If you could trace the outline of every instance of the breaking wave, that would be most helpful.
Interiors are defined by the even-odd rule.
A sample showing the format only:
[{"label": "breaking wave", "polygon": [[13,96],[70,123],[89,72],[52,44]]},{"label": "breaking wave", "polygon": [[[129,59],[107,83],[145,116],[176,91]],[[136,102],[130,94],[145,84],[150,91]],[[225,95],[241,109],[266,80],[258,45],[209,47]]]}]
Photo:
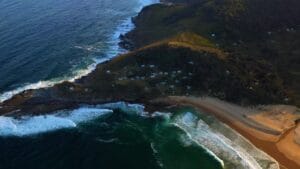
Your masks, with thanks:
[{"label": "breaking wave", "polygon": [[[16,136],[20,137],[33,135],[66,128],[76,128],[78,124],[87,122],[98,118],[102,118],[111,115],[115,110],[119,110],[131,116],[137,116],[145,118],[163,118],[167,125],[175,126],[180,129],[184,133],[177,136],[185,146],[190,146],[195,144],[203,148],[223,166],[223,168],[238,169],[279,169],[278,163],[272,158],[257,148],[244,138],[226,125],[216,120],[210,120],[209,123],[204,119],[198,116],[194,113],[188,112],[178,114],[174,114],[158,112],[150,113],[146,112],[144,106],[139,104],[131,104],[124,102],[117,102],[115,103],[111,103],[99,105],[83,105],[79,108],[74,110],[65,110],[52,113],[54,114],[33,116],[24,116],[17,118],[2,116],[0,116],[0,136]],[[100,139],[99,142],[115,142],[115,139]],[[156,152],[155,145],[150,145],[155,155]]]},{"label": "breaking wave", "polygon": [[4,116],[0,116],[0,136],[26,136],[53,131],[60,129],[67,128],[75,128],[80,123],[86,122],[113,113],[113,110],[119,109],[126,113],[130,115],[135,115],[143,117],[157,117],[159,116],[164,117],[168,117],[162,113],[157,112],[153,114],[148,114],[150,113],[144,111],[144,106],[137,104],[130,104],[123,102],[115,102],[117,103],[112,103],[94,106],[86,105],[74,110],[65,110],[52,113],[54,114],[31,116],[22,116],[17,118]]},{"label": "breaking wave", "polygon": [[[120,47],[118,44],[120,41],[119,36],[124,33],[128,32],[134,28],[134,24],[131,22],[131,18],[127,18],[118,26],[113,34],[107,43],[108,43],[110,47],[109,48],[107,52],[105,53],[105,57],[97,58],[93,58],[93,63],[88,66],[88,67],[84,69],[76,70],[72,73],[72,76],[56,78],[50,80],[40,81],[36,83],[26,84],[25,85],[12,90],[1,93],[0,94],[0,102],[2,102],[11,98],[15,95],[16,95],[26,90],[43,88],[50,87],[63,82],[65,81],[74,82],[75,80],[87,75],[95,69],[97,65],[108,60],[109,60],[119,54],[122,53],[126,52],[126,50]],[[158,3],[160,1],[156,0],[140,0],[139,2],[139,6],[135,9],[136,13],[140,11],[143,7],[154,3]],[[85,47],[79,46],[75,46],[75,48],[77,48],[87,50],[98,50],[93,47],[89,46]]]},{"label": "breaking wave", "polygon": [[[208,153],[215,157],[223,166],[224,168],[241,169],[279,169],[278,163],[272,158],[267,155],[263,152],[258,149],[253,145],[237,133],[225,125],[218,122],[219,127],[224,130],[222,132],[218,131],[210,126],[205,122],[197,117],[193,113],[187,112],[182,115],[175,118],[173,125],[179,128],[184,131],[188,139],[192,141],[198,145],[206,149]],[[187,141],[183,139],[183,143]],[[191,144],[188,140],[187,144]]]},{"label": "breaking wave", "polygon": [[95,119],[100,117],[104,115],[112,113],[112,110],[95,108],[81,107],[81,108],[69,111],[61,111],[54,114],[49,115],[27,116],[23,116],[19,118],[0,116],[0,136],[25,136],[52,131],[65,128],[75,128],[80,123]]}]

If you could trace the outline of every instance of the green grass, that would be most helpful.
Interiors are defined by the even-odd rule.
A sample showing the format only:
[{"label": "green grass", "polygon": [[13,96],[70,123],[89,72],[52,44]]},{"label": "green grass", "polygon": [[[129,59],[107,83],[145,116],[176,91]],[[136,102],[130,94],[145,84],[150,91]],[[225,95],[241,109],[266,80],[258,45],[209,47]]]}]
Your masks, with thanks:
[{"label": "green grass", "polygon": [[[175,2],[181,2],[181,4],[172,6],[159,5],[155,5],[148,7],[135,19],[137,28],[129,34],[132,41],[136,48],[138,48],[152,44],[158,44],[167,39],[171,41],[174,46],[184,46],[194,50],[199,49],[203,51],[205,47],[215,50],[221,51],[231,57],[232,64],[239,64],[244,65],[240,68],[236,69],[243,77],[245,84],[253,84],[257,80],[262,80],[262,77],[269,78],[265,76],[261,76],[259,72],[272,71],[277,80],[273,81],[274,86],[283,86],[285,90],[284,95],[291,100],[290,104],[295,103],[300,95],[300,90],[296,87],[300,82],[299,78],[295,78],[293,72],[300,72],[299,50],[300,42],[300,31],[299,27],[300,19],[300,1],[296,0],[217,0],[187,1],[168,0]],[[254,63],[260,63],[271,70],[262,69]],[[291,28],[294,31],[285,31]],[[277,90],[273,88],[264,90]]]}]

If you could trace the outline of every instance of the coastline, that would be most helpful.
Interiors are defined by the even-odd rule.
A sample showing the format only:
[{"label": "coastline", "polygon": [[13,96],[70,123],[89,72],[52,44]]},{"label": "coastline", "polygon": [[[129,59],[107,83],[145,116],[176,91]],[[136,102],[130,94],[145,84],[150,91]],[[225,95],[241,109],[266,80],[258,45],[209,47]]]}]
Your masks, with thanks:
[{"label": "coastline", "polygon": [[[283,142],[280,146],[277,142],[286,138],[290,139],[291,133],[294,128],[289,128],[289,130],[284,132],[284,134],[280,134],[280,131],[273,129],[268,128],[264,128],[264,126],[258,126],[258,128],[253,128],[257,123],[250,122],[245,124],[243,118],[238,117],[234,117],[231,113],[223,113],[227,111],[221,106],[217,104],[216,105],[212,104],[199,104],[187,99],[188,100],[178,100],[175,98],[171,98],[169,101],[173,104],[190,105],[195,107],[206,111],[214,115],[222,122],[228,125],[250,141],[251,142],[260,149],[273,157],[282,164],[281,168],[285,169],[284,165],[290,169],[296,169],[300,168],[300,164],[295,163],[296,160],[290,160],[294,157],[288,157],[284,154],[285,150],[280,150],[277,146],[284,147]],[[38,88],[31,87],[27,88],[21,90],[16,93],[12,93],[11,97],[24,91],[24,90],[35,89],[40,89],[40,85]],[[96,68],[98,64],[102,63],[110,59],[110,58],[94,65],[94,69],[83,75],[89,75]],[[43,88],[50,87],[54,86],[56,84],[50,85],[42,86]],[[5,100],[0,99],[0,103]],[[114,58],[119,56],[113,55]],[[265,131],[266,132],[262,132],[261,129]],[[71,82],[75,81],[74,78]],[[94,102],[98,104],[98,101]]]},{"label": "coastline", "polygon": [[[110,60],[115,57],[116,57],[121,54],[128,52],[128,50],[118,44],[121,42],[120,36],[129,32],[133,30],[135,27],[134,23],[132,22],[132,18],[136,16],[131,16],[123,21],[116,29],[113,33],[112,33],[110,41],[108,42],[113,44],[107,52],[108,53],[106,57],[102,58],[94,58],[94,62],[85,69],[80,70],[76,70],[74,73],[75,75],[71,77],[61,77],[64,79],[58,78],[57,78],[49,80],[42,80],[35,83],[27,84],[24,85],[11,90],[0,93],[0,103],[10,99],[16,95],[28,90],[33,90],[52,87],[58,84],[60,84],[66,82],[74,82],[77,80],[81,79],[83,77],[88,75],[96,69],[98,65],[105,62]],[[140,5],[142,5],[135,9],[136,11],[136,15],[145,7],[149,5],[154,4],[159,2],[159,0],[139,0]]]},{"label": "coastline", "polygon": [[[240,117],[235,116],[227,111],[235,109],[229,109],[225,107],[220,106],[219,101],[211,98],[206,99],[206,98],[183,97],[177,96],[171,96],[167,98],[155,100],[154,102],[161,102],[166,104],[175,105],[185,105],[195,107],[196,109],[203,110],[211,115],[215,116],[217,119],[226,124],[239,133],[257,147],[278,161],[282,169],[298,169],[300,166],[298,158],[294,158],[287,153],[289,145],[293,145],[291,141],[293,141],[290,136],[291,132],[293,131],[295,127],[291,128],[282,134],[284,136],[278,135],[271,135],[248,126],[241,121]],[[295,148],[300,150],[300,146],[295,144],[294,144],[293,148],[293,152],[300,152],[295,150]],[[286,145],[288,147],[282,147]]]}]

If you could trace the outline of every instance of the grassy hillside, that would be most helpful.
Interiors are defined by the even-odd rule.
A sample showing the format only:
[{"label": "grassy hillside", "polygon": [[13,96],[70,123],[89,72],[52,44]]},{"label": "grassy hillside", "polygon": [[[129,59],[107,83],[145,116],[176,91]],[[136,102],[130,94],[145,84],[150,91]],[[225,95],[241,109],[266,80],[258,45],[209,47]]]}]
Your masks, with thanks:
[{"label": "grassy hillside", "polygon": [[75,83],[65,83],[57,85],[51,88],[28,91],[16,96],[11,100],[5,102],[0,110],[0,114],[17,110],[21,112],[40,113],[52,111],[58,109],[75,106],[80,103],[98,103],[118,101],[121,100],[131,102],[147,103],[152,99],[165,96],[174,95],[213,96],[233,102],[243,104],[280,103],[285,97],[281,82],[270,66],[265,63],[244,59],[235,59],[230,54],[223,51],[212,43],[210,40],[192,33],[187,32],[165,40],[151,44],[133,52],[118,57],[108,62],[99,65],[97,69],[89,75],[79,80]]},{"label": "grassy hillside", "polygon": [[[134,19],[137,28],[126,36],[133,42],[133,47],[138,48],[142,46],[164,38],[172,36],[179,32],[188,31],[200,34],[209,38],[213,34],[215,34],[214,39],[220,41],[228,42],[235,41],[251,40],[254,41],[267,38],[270,33],[281,33],[282,31],[299,29],[300,19],[300,1],[296,0],[212,0],[199,0],[195,1],[179,0],[167,0],[173,2],[186,2],[172,5],[164,5],[160,4],[154,5],[144,8],[142,12]],[[136,37],[141,37],[140,42]]]},{"label": "grassy hillside", "polygon": [[263,63],[273,67],[274,73],[279,75],[283,82],[285,92],[289,94],[286,99],[295,104],[300,105],[300,71],[300,1],[296,0],[200,0],[183,1],[177,0],[167,1],[176,3],[172,5],[157,4],[147,7],[133,20],[136,25],[136,29],[122,37],[124,46],[130,49],[135,49],[168,38],[172,37],[183,32],[192,32],[208,39],[214,44],[237,60],[241,59],[249,61],[249,65],[256,69],[251,63],[253,61]]}]

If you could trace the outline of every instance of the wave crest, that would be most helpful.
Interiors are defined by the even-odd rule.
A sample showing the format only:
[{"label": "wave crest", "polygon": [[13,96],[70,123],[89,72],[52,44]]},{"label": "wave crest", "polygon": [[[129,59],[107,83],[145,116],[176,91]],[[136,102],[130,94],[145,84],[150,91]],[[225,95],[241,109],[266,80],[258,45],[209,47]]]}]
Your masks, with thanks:
[{"label": "wave crest", "polygon": [[104,109],[92,108],[83,107],[81,108],[70,111],[61,111],[54,114],[48,115],[29,116],[25,116],[17,118],[10,117],[0,116],[0,136],[25,136],[32,135],[45,132],[52,131],[65,128],[72,128],[77,127],[77,124],[97,118],[107,114],[112,113],[112,110]]},{"label": "wave crest", "polygon": [[[30,84],[26,84],[22,86],[12,90],[1,93],[0,94],[0,102],[3,102],[22,92],[26,90],[43,88],[50,87],[63,82],[66,81],[73,82],[78,79],[79,79],[84,76],[85,76],[94,70],[98,64],[102,63],[118,55],[118,54],[126,52],[126,50],[122,48],[118,45],[120,41],[119,36],[124,33],[128,32],[134,28],[134,24],[132,23],[131,18],[126,18],[116,29],[107,43],[108,43],[110,47],[106,53],[104,57],[96,58],[94,58],[93,63],[89,65],[86,69],[74,70],[76,71],[72,73],[73,75],[69,77],[62,77],[49,80],[40,81],[35,83]],[[139,5],[135,10],[136,14],[137,13],[145,6],[159,2],[159,0],[139,0]],[[86,47],[76,46],[75,46],[75,48],[82,48],[88,50],[98,50],[91,46]]]},{"label": "wave crest", "polygon": [[[222,164],[224,168],[243,169],[279,169],[278,163],[273,159],[264,153],[259,150],[253,145],[231,129],[222,123],[218,122],[219,127],[225,128],[226,132],[224,133],[218,132],[215,128],[211,128],[207,123],[200,119],[192,113],[188,112],[175,118],[173,124],[185,132],[189,139],[200,146],[203,147]],[[233,140],[232,135],[234,138]]]}]

